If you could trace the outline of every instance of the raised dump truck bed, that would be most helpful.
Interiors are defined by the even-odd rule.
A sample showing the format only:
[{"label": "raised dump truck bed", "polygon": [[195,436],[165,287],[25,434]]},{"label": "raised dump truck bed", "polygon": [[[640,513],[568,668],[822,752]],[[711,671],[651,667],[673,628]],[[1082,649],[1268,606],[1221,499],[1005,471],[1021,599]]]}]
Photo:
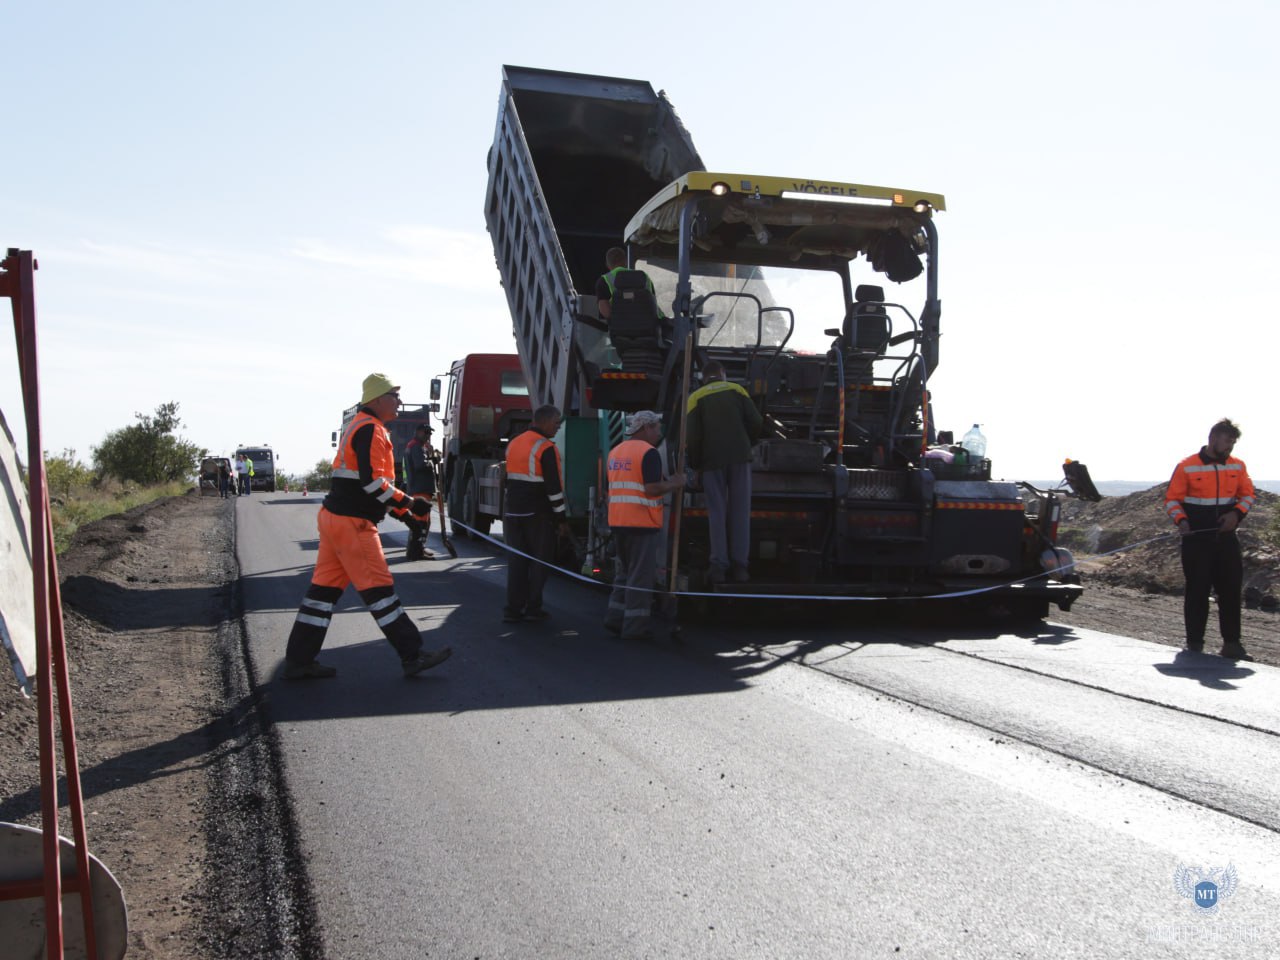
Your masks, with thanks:
[{"label": "raised dump truck bed", "polygon": [[505,66],[494,142],[489,153],[485,216],[511,313],[513,332],[534,406],[549,403],[574,413],[583,405],[579,349],[575,351],[575,322],[580,315],[595,317],[594,282],[603,273],[606,250],[620,245],[627,222],[660,188],[686,172],[703,169],[702,161],[669,101],[644,81]]}]

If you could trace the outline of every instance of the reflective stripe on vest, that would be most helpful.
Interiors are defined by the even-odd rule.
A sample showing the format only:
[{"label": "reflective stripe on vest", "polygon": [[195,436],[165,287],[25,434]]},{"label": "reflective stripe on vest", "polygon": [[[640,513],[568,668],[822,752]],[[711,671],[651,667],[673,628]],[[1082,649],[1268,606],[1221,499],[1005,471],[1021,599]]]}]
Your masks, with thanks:
[{"label": "reflective stripe on vest", "polygon": [[508,444],[506,466],[508,479],[540,484],[544,482],[541,463],[541,454],[553,441],[531,429],[519,435]]},{"label": "reflective stripe on vest", "polygon": [[[1254,489],[1243,462],[1233,457],[1222,463],[1205,463],[1201,454],[1197,453],[1185,458],[1175,470],[1166,495],[1165,508],[1170,520],[1176,524],[1185,519],[1190,521],[1193,527],[1204,524],[1206,515],[1211,518],[1233,509],[1245,515],[1253,508],[1255,501]],[[1188,511],[1195,515],[1189,518]]]},{"label": "reflective stripe on vest", "polygon": [[[368,424],[374,424],[375,431],[381,430],[386,434],[386,428],[378,418],[362,411],[355,416],[344,430],[332,466],[332,477],[337,478],[360,480],[358,465],[351,443],[355,433]],[[362,487],[365,492],[375,496],[380,502],[385,503],[396,495],[394,484],[394,454],[388,435],[386,443],[381,445],[372,442],[370,447],[372,479]]]},{"label": "reflective stripe on vest", "polygon": [[608,481],[608,521],[610,526],[659,529],[662,525],[662,497],[654,498],[646,495],[642,466],[644,456],[655,448],[645,441],[629,440],[618,445],[610,452],[607,465]]}]

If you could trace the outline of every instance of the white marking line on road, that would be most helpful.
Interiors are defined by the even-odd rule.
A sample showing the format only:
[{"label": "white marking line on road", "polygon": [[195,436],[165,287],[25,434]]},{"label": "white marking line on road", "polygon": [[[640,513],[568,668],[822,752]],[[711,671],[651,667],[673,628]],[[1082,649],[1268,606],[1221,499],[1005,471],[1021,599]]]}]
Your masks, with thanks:
[{"label": "white marking line on road", "polygon": [[1191,863],[1234,863],[1249,884],[1280,894],[1280,837],[1273,832],[1016,740],[996,744],[994,733],[811,670],[774,669],[758,675],[750,681],[842,722],[854,723],[867,734],[935,761],[960,769],[1058,811],[1168,851],[1172,860]]}]

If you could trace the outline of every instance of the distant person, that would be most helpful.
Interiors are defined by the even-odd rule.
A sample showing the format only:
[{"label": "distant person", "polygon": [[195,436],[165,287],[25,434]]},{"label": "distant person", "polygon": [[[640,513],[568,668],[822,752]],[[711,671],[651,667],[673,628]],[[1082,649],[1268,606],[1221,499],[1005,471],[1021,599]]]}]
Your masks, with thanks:
[{"label": "distant person", "polygon": [[244,454],[237,454],[236,461],[236,470],[239,489],[238,493],[242,496],[249,495],[249,487],[250,467],[247,458]]},{"label": "distant person", "polygon": [[690,395],[687,406],[687,449],[689,465],[699,474],[707,505],[710,542],[710,568],[708,574],[711,583],[724,583],[727,577],[736,582],[748,582],[753,445],[762,428],[762,416],[744,388],[728,381],[722,363],[712,359],[703,368],[704,384]]},{"label": "distant person", "polygon": [[1187,651],[1202,652],[1208,617],[1210,590],[1216,593],[1223,656],[1235,660],[1251,660],[1241,641],[1241,598],[1243,575],[1242,553],[1235,529],[1251,510],[1255,501],[1255,490],[1243,461],[1231,455],[1241,432],[1237,425],[1225,418],[1212,426],[1206,445],[1177,464],[1167,488],[1166,511],[1181,533],[1181,559],[1185,578],[1184,613]]},{"label": "distant person", "polygon": [[[429,424],[424,422],[417,425],[414,437],[406,445],[403,456],[403,472],[407,492],[412,495],[421,495],[431,499],[436,493],[435,467],[430,439],[432,430]],[[408,560],[430,559],[434,557],[434,553],[426,548],[426,540],[429,532],[431,515],[429,511],[425,517],[408,520],[409,540],[405,555]]]},{"label": "distant person", "polygon": [[557,536],[570,537],[564,493],[563,470],[559,451],[554,441],[563,417],[555,406],[545,405],[534,411],[531,427],[508,442],[506,460],[506,488],[503,530],[505,543],[513,552],[508,555],[507,594],[502,620],[511,623],[527,620],[546,620],[549,615],[543,608],[543,592],[549,569],[556,555]]},{"label": "distant person", "polygon": [[373,618],[400,657],[403,674],[410,677],[441,663],[452,654],[449,646],[435,652],[423,651],[422,636],[401,605],[381,545],[377,525],[389,511],[401,520],[428,515],[432,505],[428,499],[410,496],[395,487],[395,452],[385,424],[396,418],[400,403],[399,389],[382,373],[373,373],[364,379],[361,403],[354,418],[344,428],[333,463],[331,487],[318,512],[319,547],[316,565],[288,641],[283,678],[289,680],[333,677],[337,670],[316,660],[325,638],[335,606],[348,584],[354,584]]},{"label": "distant person", "polygon": [[610,450],[607,462],[608,492],[608,521],[616,552],[615,576],[604,623],[605,628],[625,639],[648,640],[653,638],[652,610],[656,597],[657,575],[663,518],[663,498],[666,493],[681,489],[685,483],[684,475],[664,480],[661,454],[655,449],[661,438],[661,416],[654,411],[642,410],[632,414],[627,421],[627,439]]},{"label": "distant person", "polygon": [[[626,251],[620,247],[613,247],[606,252],[606,264],[607,270],[597,281],[595,290],[598,312],[601,318],[607,321],[611,317],[612,301],[615,290],[615,280],[619,271],[628,269]],[[656,293],[651,279],[646,274],[646,286],[656,299]],[[659,307],[657,316],[662,320],[665,316]]]},{"label": "distant person", "polygon": [[218,463],[217,472],[220,496],[221,498],[226,499],[230,497],[231,479],[231,470],[230,463],[224,458],[219,458]]}]

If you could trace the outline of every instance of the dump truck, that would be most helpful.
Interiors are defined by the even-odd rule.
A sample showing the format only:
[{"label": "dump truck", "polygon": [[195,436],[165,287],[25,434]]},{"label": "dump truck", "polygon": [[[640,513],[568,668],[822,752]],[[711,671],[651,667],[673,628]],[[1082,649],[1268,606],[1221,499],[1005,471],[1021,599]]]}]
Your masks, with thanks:
[{"label": "dump truck", "polygon": [[[443,434],[440,446],[443,471],[443,490],[450,516],[455,519],[454,535],[487,534],[494,519],[501,518],[503,507],[503,480],[501,472],[507,441],[528,428],[533,420],[528,387],[518,354],[471,354],[453,362],[448,373],[449,385],[442,418]],[[432,397],[440,396],[439,378],[432,379]]]},{"label": "dump truck", "polygon": [[[646,82],[504,66],[496,136],[489,154],[486,218],[512,317],[514,337],[534,405],[553,402],[566,414],[561,452],[583,479],[566,497],[588,521],[593,556],[609,555],[602,458],[622,436],[622,415],[638,409],[658,409],[667,424],[663,452],[671,465],[681,464],[682,413],[702,367],[717,359],[756,403],[766,425],[752,462],[750,583],[710,583],[706,502],[699,490],[688,489],[668,513],[681,518],[667,548],[680,586],[702,593],[896,597],[948,595],[1039,617],[1053,604],[1066,610],[1082,592],[1069,555],[1055,545],[1060,492],[993,478],[989,459],[968,459],[933,422],[930,378],[938,366],[941,323],[936,216],[947,207],[941,193],[821,179],[707,172],[669,101]],[[600,318],[593,289],[610,247],[625,246],[629,265],[653,281],[653,301]],[[902,285],[889,297],[885,282]]]}]

